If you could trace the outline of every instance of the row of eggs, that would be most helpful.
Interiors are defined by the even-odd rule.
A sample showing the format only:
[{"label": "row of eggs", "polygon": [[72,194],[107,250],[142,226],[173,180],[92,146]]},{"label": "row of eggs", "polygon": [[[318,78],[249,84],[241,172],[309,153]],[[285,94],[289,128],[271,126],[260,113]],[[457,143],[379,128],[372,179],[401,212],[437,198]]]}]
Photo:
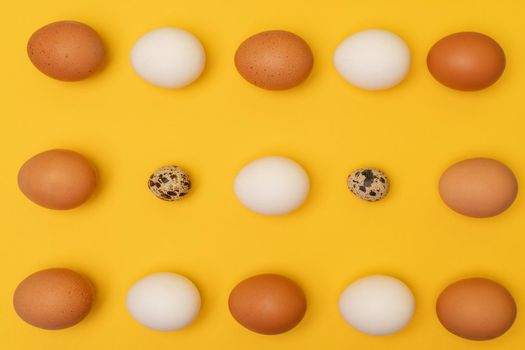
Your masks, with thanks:
[{"label": "row of eggs", "polygon": [[[53,209],[70,209],[78,206],[90,198],[95,189],[97,181],[97,172],[92,163],[79,153],[70,150],[54,149],[37,154],[24,163],[18,172],[18,184],[20,189],[31,201],[42,206]],[[512,170],[499,161],[487,158],[473,158],[461,161],[448,168],[441,177],[439,183],[439,192],[444,202],[452,209],[459,213],[473,217],[490,217],[505,211],[515,200],[518,190],[518,182]],[[299,207],[306,200],[310,187],[309,175],[300,164],[286,157],[271,156],[257,159],[244,166],[238,173],[234,181],[234,192],[241,203],[252,211],[266,215],[279,215],[288,213]],[[149,178],[147,184],[152,193],[162,200],[173,201],[183,199],[189,192],[192,185],[190,177],[185,170],[177,166],[165,166],[156,170]],[[360,198],[372,202],[379,200],[387,195],[390,185],[387,176],[375,167],[354,170],[347,178],[347,185],[350,191]]]},{"label": "row of eggs", "polygon": [[[506,332],[515,321],[517,310],[515,300],[505,287],[494,281],[484,278],[475,277],[456,281],[443,290],[437,299],[436,310],[440,322],[452,333],[464,338],[474,340],[487,340],[495,338]],[[39,271],[29,276],[20,283],[14,292],[13,303],[16,313],[29,324],[44,329],[62,329],[75,325],[87,316],[94,301],[95,290],[91,281],[78,272],[63,268],[53,268]],[[302,321],[307,309],[306,297],[301,287],[288,277],[278,274],[266,273],[250,277],[242,281],[233,288],[229,296],[228,305],[232,316],[243,326],[256,333],[271,335],[284,333],[296,327]],[[340,294],[338,307],[343,319],[355,329],[369,335],[382,336],[396,333],[409,324],[415,311],[415,298],[408,286],[398,279],[385,275],[369,275],[352,282]],[[174,331],[184,328],[194,321],[201,309],[201,296],[195,284],[184,276],[169,272],[158,272],[143,277],[128,289],[126,300],[127,308],[132,317],[145,327],[160,331]]]},{"label": "row of eggs", "polygon": [[[333,54],[333,64],[343,78],[353,85],[366,90],[381,90],[391,88],[402,81],[410,70],[411,56],[408,46],[398,35],[386,30],[372,29],[358,32],[342,41]],[[306,41],[295,34],[279,29],[256,34],[244,41],[238,48],[234,59],[237,70],[250,83],[269,90],[283,90],[297,86],[309,76],[313,66],[313,53]],[[430,72],[438,81],[450,88],[467,91],[484,89],[496,82],[504,71],[506,60],[504,52],[497,42],[484,34],[475,32],[460,32],[442,38],[428,52],[427,63]],[[77,81],[88,77],[100,69],[104,62],[105,52],[102,40],[92,28],[79,22],[63,21],[46,25],[33,34],[28,43],[28,55],[35,66],[45,74],[53,78],[66,81]],[[136,42],[131,51],[131,63],[138,75],[152,84],[166,88],[179,88],[191,84],[203,73],[206,60],[205,51],[200,41],[190,32],[176,28],[160,28],[147,33]]]}]

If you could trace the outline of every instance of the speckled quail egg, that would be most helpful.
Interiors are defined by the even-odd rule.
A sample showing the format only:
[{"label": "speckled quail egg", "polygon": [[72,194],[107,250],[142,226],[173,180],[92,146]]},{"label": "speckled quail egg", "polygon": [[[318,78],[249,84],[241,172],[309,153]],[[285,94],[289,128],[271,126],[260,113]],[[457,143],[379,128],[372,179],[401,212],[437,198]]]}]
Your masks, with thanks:
[{"label": "speckled quail egg", "polygon": [[188,193],[191,188],[191,181],[189,176],[185,170],[177,166],[163,166],[155,171],[150,177],[148,181],[148,187],[154,195],[160,199],[167,201],[175,201],[184,198]]},{"label": "speckled quail egg", "polygon": [[389,183],[388,179],[382,171],[374,168],[362,168],[354,171],[348,176],[347,183],[349,190],[361,199],[368,201],[377,201],[383,198],[387,195],[389,188]]}]

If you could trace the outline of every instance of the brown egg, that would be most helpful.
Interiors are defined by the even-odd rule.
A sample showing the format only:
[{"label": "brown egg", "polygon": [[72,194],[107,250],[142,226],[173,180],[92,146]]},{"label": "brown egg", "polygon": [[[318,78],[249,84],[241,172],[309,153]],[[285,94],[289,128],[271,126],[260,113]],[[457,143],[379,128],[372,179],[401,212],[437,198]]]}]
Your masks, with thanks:
[{"label": "brown egg", "polygon": [[505,165],[493,159],[481,158],[474,158],[461,161],[453,165],[445,171],[441,177],[439,184],[439,192],[445,204],[455,211],[461,214],[473,217],[488,217],[497,215],[504,211],[511,206],[517,195],[518,187],[517,179],[511,170]]},{"label": "brown egg", "polygon": [[506,61],[504,52],[497,42],[484,34],[472,32],[460,32],[445,37],[438,41],[431,49],[427,58],[427,64],[430,71],[434,78],[444,85],[454,89],[467,91],[480,90],[490,86],[498,80],[505,68]]},{"label": "brown egg", "polygon": [[243,326],[255,332],[269,335],[283,333],[295,327],[302,319],[306,311],[306,299],[304,294],[300,287],[294,282],[288,278],[280,275],[272,274],[261,274],[249,278],[239,283],[232,291],[229,298],[229,309],[234,318]]},{"label": "brown egg", "polygon": [[105,56],[105,51],[102,40],[96,32],[88,26],[82,23],[71,21],[62,21],[49,24],[41,28],[33,34],[29,40],[27,47],[27,51],[30,59],[35,66],[43,73],[55,79],[66,81],[76,81],[84,79],[88,77],[98,70],[103,64]]},{"label": "brown egg", "polygon": [[87,278],[72,270],[61,268],[53,268],[36,272],[25,279],[19,284],[14,293],[13,302],[16,313],[26,322],[36,327],[47,329],[61,329],[73,326],[82,320],[89,313],[94,297],[94,288],[92,284]]},{"label": "brown egg", "polygon": [[73,151],[56,149],[43,152],[26,161],[20,169],[18,175],[18,184],[21,191],[33,202],[47,208],[54,209],[70,209],[78,206],[83,203],[91,196],[95,189],[96,185],[96,171],[89,161],[81,155]]},{"label": "brown egg", "polygon": [[249,38],[240,45],[235,55],[235,65],[240,74],[249,82],[259,87],[271,90],[279,90],[288,89],[296,86],[305,80],[309,75],[312,69],[313,63],[313,55],[311,50],[307,43],[300,37],[290,32],[274,30],[276,31],[268,31],[257,34]]},{"label": "brown egg", "polygon": [[436,309],[438,318],[445,328],[455,335],[472,340],[486,340],[495,338],[506,332],[512,325],[516,317],[516,304],[511,294],[501,285],[493,281],[482,278],[469,278],[454,283],[447,287],[439,296]]}]

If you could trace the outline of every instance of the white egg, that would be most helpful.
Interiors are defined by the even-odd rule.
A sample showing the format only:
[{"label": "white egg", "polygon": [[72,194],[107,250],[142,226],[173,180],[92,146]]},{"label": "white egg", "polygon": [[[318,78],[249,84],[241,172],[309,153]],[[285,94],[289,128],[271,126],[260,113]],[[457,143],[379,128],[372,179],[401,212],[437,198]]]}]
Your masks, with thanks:
[{"label": "white egg", "polygon": [[404,283],[399,280],[389,276],[379,275],[373,275],[358,280],[349,285],[342,293],[339,300],[339,310],[346,322],[356,329],[367,334],[377,336],[384,335],[388,335],[399,331],[405,327],[413,317],[415,306],[414,296],[411,291]]},{"label": "white egg", "polygon": [[205,51],[199,40],[191,33],[182,29],[172,28],[161,28],[152,31],[144,35],[136,42],[131,51],[131,62],[134,69],[140,77],[154,85],[166,88],[179,88],[189,85],[199,77],[204,69],[206,60]]},{"label": "white egg", "polygon": [[284,157],[264,157],[251,162],[242,169],[235,178],[234,187],[235,194],[243,205],[255,212],[267,215],[278,215],[287,213],[292,211],[301,205],[305,200],[309,191],[309,178],[306,172],[299,164],[292,160]]},{"label": "white egg", "polygon": [[177,274],[166,272],[162,272],[149,275],[136,282],[128,291],[126,302],[128,310],[134,319],[146,327],[160,331],[174,331],[185,327],[191,323],[196,317],[200,311],[201,301],[199,292],[195,285],[187,278]]},{"label": "white egg", "polygon": [[353,85],[368,90],[379,90],[391,88],[401,82],[405,77],[409,70],[411,62],[410,50],[406,44],[400,37],[393,33],[388,31],[376,29],[372,29],[359,32],[346,38],[337,48],[333,57],[333,62],[336,69],[343,78]]}]

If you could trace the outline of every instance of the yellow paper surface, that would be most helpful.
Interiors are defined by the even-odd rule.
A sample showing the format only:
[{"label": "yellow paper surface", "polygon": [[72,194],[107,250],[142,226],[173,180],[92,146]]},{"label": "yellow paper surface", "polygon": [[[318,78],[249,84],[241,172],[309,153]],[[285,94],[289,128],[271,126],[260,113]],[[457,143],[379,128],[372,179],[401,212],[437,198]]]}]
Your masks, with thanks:
[{"label": "yellow paper surface", "polygon": [[[452,212],[440,200],[436,186],[441,172],[455,161],[474,156],[489,156],[504,162],[514,170],[520,182],[524,180],[524,116],[525,58],[524,29],[525,5],[522,1],[352,0],[180,1],[32,0],[3,3],[0,24],[1,61],[0,194],[0,349],[31,349],[351,349],[384,350],[492,349],[519,350],[525,345],[524,323],[521,313],[525,300],[523,200],[520,196],[510,210],[492,219],[471,219]],[[495,279],[509,288],[518,303],[518,319],[506,335],[490,342],[470,342],[449,334],[439,323],[434,311],[436,297],[447,284],[466,276],[481,276]],[[21,322],[12,308],[12,294],[18,283],[32,272],[54,266],[70,267],[88,275],[97,287],[97,301],[90,315],[74,328],[46,332]],[[68,211],[53,211],[36,206],[23,196],[16,185],[17,170],[27,158],[50,148],[69,148],[87,155],[99,168],[101,184],[94,198],[81,207]],[[26,43],[33,31],[50,22],[65,19],[83,21],[99,31],[107,46],[109,59],[103,72],[78,84],[55,81],[37,71],[26,56]],[[291,332],[277,336],[263,336],[249,332],[234,321],[227,308],[228,292],[242,279],[261,272],[279,272],[296,280],[305,290],[309,307],[304,321]],[[347,35],[366,28],[390,29],[405,39],[413,54],[413,65],[405,82],[389,91],[371,92],[356,89],[339,77],[331,62],[334,49]],[[311,45],[316,61],[311,77],[298,88],[280,92],[264,91],[245,82],[236,71],[232,59],[237,46],[251,34],[270,29],[285,29],[299,34]],[[435,41],[448,34],[465,30],[481,31],[495,38],[507,52],[508,66],[502,78],[488,90],[468,93],[451,90],[434,81],[426,67],[426,54]],[[375,273],[391,274],[405,281],[414,292],[418,306],[412,323],[399,334],[373,338],[349,328],[338,313],[337,302],[341,290],[354,279]],[[193,85],[177,91],[150,86],[135,74],[128,59],[132,44],[145,32],[165,25],[186,28],[201,39],[209,57],[204,75]],[[234,175],[246,162],[265,155],[287,155],[303,165],[311,177],[311,193],[303,208],[289,215],[271,218],[252,213],[239,204],[232,190]],[[158,271],[183,273],[195,282],[203,296],[202,312],[191,327],[175,333],[160,333],[142,327],[131,318],[125,307],[126,290],[143,275]],[[152,171],[165,164],[177,164],[190,171],[195,186],[189,198],[171,204],[157,199],[147,190],[146,181]],[[346,177],[354,168],[375,166],[387,172],[392,185],[389,197],[378,203],[361,202],[346,189]]]}]

